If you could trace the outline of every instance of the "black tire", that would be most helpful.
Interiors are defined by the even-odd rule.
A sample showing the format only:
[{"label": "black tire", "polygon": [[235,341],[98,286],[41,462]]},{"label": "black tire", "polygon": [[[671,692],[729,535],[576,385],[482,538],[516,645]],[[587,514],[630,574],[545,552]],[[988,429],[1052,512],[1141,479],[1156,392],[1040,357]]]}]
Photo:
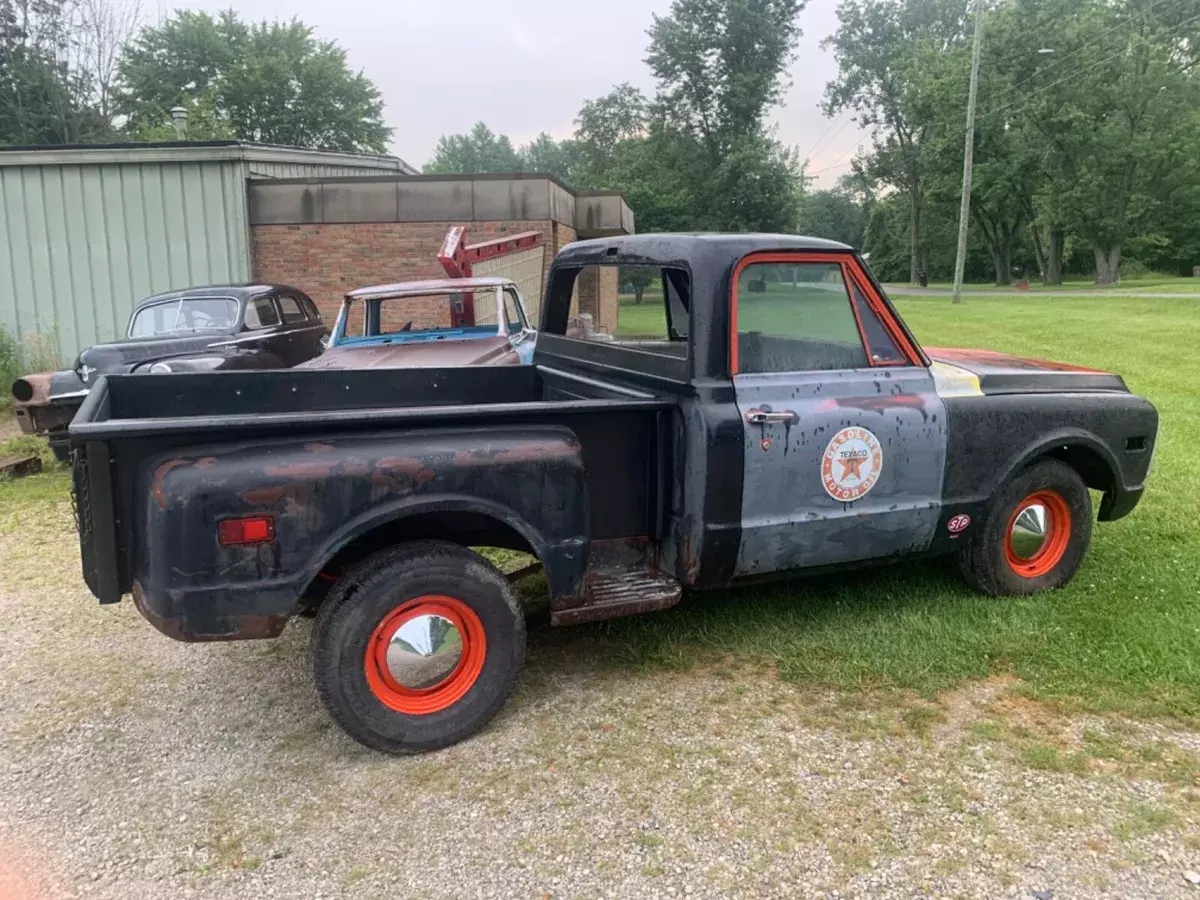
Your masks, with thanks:
[{"label": "black tire", "polygon": [[[525,624],[517,598],[502,573],[477,554],[455,544],[433,541],[407,543],[378,553],[357,564],[339,581],[319,609],[312,637],[313,665],[317,691],[332,717],[352,738],[372,749],[393,754],[410,754],[443,748],[476,733],[499,711],[515,688],[523,668],[525,649]],[[414,715],[387,706],[368,681],[368,646],[376,629],[403,603],[425,596],[453,597],[477,617],[487,641],[481,668],[466,693],[446,708]]]},{"label": "black tire", "polygon": [[[1043,459],[1032,464],[1017,474],[998,491],[985,516],[959,557],[960,571],[967,582],[980,591],[991,596],[1027,595],[1064,586],[1073,578],[1082,562],[1090,541],[1093,522],[1091,500],[1086,486],[1077,472],[1065,463],[1052,459]],[[1050,554],[1042,566],[1030,565],[1024,574],[1008,560],[1010,522],[1024,501],[1039,492],[1048,492],[1059,497],[1069,512],[1070,523],[1061,555]]]}]

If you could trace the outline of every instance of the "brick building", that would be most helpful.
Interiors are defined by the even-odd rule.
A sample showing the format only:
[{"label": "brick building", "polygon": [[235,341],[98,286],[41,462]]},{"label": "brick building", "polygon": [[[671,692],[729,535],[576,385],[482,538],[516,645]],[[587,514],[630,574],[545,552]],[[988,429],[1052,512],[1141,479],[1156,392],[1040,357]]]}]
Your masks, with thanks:
[{"label": "brick building", "polygon": [[[545,252],[538,252],[536,269],[518,280],[532,319],[537,321],[541,291],[551,259],[562,246],[577,239],[633,233],[633,213],[620,195],[612,192],[574,192],[546,175],[384,176],[258,181],[250,181],[249,196],[252,267],[255,280],[292,283],[308,292],[331,323],[344,293],[361,286],[422,278],[445,277],[436,256],[450,225],[465,226],[469,243],[525,232],[540,232]],[[583,273],[577,288],[578,311],[590,313],[601,328],[615,329],[617,311],[617,271],[608,269]],[[475,274],[498,274],[477,269]]]}]

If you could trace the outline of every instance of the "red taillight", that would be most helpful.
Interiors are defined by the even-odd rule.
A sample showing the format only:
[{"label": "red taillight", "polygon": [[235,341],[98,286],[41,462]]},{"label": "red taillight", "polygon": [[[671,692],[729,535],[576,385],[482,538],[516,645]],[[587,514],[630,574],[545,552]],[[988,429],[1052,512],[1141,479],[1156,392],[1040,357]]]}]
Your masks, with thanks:
[{"label": "red taillight", "polygon": [[219,543],[223,546],[247,545],[267,542],[273,540],[275,536],[275,527],[274,518],[269,516],[256,516],[247,518],[227,519],[219,522],[218,531]]}]

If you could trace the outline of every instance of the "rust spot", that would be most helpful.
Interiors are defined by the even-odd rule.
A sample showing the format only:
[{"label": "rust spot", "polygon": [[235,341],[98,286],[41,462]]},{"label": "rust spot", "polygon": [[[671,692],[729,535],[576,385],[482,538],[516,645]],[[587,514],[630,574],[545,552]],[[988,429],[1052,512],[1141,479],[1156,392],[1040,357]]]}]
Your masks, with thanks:
[{"label": "rust spot", "polygon": [[500,450],[486,450],[456,451],[454,458],[455,466],[465,468],[496,463],[537,462],[569,457],[579,452],[579,445],[574,443],[566,444],[556,441],[551,443],[531,444]]},{"label": "rust spot", "polygon": [[323,462],[300,462],[266,467],[264,471],[266,475],[296,478],[310,477],[315,478],[325,478],[330,475],[335,464],[332,460]]},{"label": "rust spot", "polygon": [[188,465],[190,461],[182,458],[175,458],[160,465],[155,469],[152,484],[152,494],[160,509],[165,510],[167,505],[167,500],[165,492],[165,477],[175,468]]},{"label": "rust spot", "polygon": [[410,457],[386,457],[378,460],[376,465],[378,470],[386,472],[394,471],[414,477],[418,475],[424,467],[422,460]]},{"label": "rust spot", "polygon": [[179,618],[162,616],[153,610],[147,601],[142,586],[136,580],[131,588],[135,605],[141,614],[159,631],[172,639],[184,642],[199,642],[203,641],[263,639],[277,637],[286,627],[289,616],[247,615],[229,617],[220,621],[230,626],[227,630],[215,631],[185,631]]},{"label": "rust spot", "polygon": [[199,459],[194,465],[194,468],[203,469],[210,468],[216,464],[216,459],[212,457],[207,457]]},{"label": "rust spot", "polygon": [[315,442],[304,445],[304,449],[309,452],[318,453],[332,452],[336,449],[333,445],[326,443]]},{"label": "rust spot", "polygon": [[276,487],[265,487],[248,490],[241,495],[241,499],[247,504],[272,506],[286,495],[286,488],[282,486]]}]

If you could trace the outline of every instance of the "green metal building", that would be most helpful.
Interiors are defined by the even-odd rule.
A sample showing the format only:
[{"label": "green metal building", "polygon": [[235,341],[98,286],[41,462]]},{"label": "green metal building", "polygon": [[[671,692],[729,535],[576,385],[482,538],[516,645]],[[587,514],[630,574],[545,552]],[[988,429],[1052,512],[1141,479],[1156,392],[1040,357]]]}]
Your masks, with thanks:
[{"label": "green metal building", "polygon": [[248,182],[252,179],[301,178],[415,174],[415,170],[398,158],[323,152],[229,141],[35,148],[0,148],[0,327],[22,341],[31,334],[54,335],[63,363],[68,363],[82,348],[122,336],[134,303],[156,292],[193,285],[247,281],[251,276]]}]

